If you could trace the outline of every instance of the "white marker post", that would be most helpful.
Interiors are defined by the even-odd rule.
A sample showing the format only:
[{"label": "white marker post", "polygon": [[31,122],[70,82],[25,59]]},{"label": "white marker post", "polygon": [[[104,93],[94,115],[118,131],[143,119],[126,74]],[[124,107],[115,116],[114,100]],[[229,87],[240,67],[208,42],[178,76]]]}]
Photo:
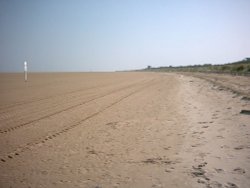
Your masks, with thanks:
[{"label": "white marker post", "polygon": [[27,82],[27,62],[25,60],[24,65],[24,72],[25,82]]}]

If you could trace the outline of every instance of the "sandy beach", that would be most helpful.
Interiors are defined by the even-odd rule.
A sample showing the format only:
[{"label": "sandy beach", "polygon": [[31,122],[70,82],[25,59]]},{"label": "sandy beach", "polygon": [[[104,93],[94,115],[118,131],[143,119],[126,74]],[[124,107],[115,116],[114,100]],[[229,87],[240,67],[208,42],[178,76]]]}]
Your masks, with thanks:
[{"label": "sandy beach", "polygon": [[35,187],[56,187],[61,188],[82,187],[93,188],[128,187],[211,188],[250,188],[250,77],[223,75],[203,74],[195,75],[191,74],[126,72],[116,73],[32,73],[28,75],[28,82],[24,82],[23,74],[0,74],[0,187],[16,187],[20,188]]}]

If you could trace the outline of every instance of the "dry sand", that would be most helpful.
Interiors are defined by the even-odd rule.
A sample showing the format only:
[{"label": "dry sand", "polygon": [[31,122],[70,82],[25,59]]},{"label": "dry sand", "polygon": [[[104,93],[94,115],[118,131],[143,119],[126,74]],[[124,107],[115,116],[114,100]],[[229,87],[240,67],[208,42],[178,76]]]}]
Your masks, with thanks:
[{"label": "dry sand", "polygon": [[[56,73],[44,74],[29,74],[29,81],[24,83],[22,74],[0,74],[0,187],[57,187],[61,188],[82,187],[104,188],[115,187],[201,187],[250,188],[250,116],[244,110],[250,110],[249,90],[245,89],[250,87],[250,77],[237,77],[237,82],[233,81],[236,77],[230,77],[226,80],[216,77],[221,83],[209,82],[200,74],[199,78],[188,75],[165,73]],[[235,90],[241,91],[240,86],[245,92],[235,92]]]}]

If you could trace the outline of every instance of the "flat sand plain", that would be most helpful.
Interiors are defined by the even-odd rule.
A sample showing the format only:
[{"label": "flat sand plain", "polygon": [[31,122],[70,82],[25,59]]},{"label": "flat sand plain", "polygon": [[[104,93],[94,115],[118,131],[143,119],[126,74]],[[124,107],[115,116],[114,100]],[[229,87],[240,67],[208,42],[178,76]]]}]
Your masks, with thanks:
[{"label": "flat sand plain", "polygon": [[249,91],[250,83],[249,77],[229,77],[225,80],[221,77],[215,76],[215,81],[201,76],[169,73],[140,73],[126,72],[124,73],[39,73],[29,74],[28,83],[24,82],[22,74],[0,74],[0,187],[16,187],[20,188],[35,187],[56,187],[60,188],[83,187],[97,188],[122,187],[167,187],[171,188],[198,187],[250,188],[250,115],[241,111],[250,109]]}]

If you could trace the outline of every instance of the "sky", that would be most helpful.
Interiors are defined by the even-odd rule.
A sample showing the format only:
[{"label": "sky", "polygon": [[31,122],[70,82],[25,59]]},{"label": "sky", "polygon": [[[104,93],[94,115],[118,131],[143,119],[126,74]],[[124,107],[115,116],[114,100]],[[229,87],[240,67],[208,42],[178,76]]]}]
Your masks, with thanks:
[{"label": "sky", "polygon": [[219,64],[237,61],[250,56],[250,0],[244,0],[142,0],[59,0],[0,0],[0,72],[14,72],[23,71],[23,62],[27,60],[29,71],[41,72],[48,71],[52,72],[61,71],[111,71],[140,69],[145,68],[149,65],[153,67],[204,64]]}]

